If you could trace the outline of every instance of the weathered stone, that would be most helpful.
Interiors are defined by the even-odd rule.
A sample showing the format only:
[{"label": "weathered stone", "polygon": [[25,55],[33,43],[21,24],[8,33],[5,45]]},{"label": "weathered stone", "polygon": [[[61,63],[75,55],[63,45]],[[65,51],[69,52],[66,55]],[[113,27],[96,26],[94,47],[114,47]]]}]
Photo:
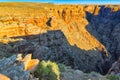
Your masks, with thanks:
[{"label": "weathered stone", "polygon": [[12,80],[6,76],[2,74],[0,74],[0,80]]},{"label": "weathered stone", "polygon": [[39,62],[39,60],[37,59],[31,59],[32,55],[33,54],[28,54],[23,58],[22,62],[23,60],[24,66],[24,70],[27,70],[31,72],[34,72]]},{"label": "weathered stone", "polygon": [[[0,73],[4,74],[10,78],[12,80],[28,80],[30,76],[30,72],[34,72],[34,71],[36,68],[39,61],[40,60],[35,59],[31,59],[31,54],[24,56],[26,57],[22,59],[22,55],[20,54],[16,55],[18,54],[14,55],[8,58],[4,58],[1,60],[0,61],[0,65],[1,63],[0,68]],[[5,79],[7,80],[7,78]],[[4,79],[4,76],[3,77]]]}]

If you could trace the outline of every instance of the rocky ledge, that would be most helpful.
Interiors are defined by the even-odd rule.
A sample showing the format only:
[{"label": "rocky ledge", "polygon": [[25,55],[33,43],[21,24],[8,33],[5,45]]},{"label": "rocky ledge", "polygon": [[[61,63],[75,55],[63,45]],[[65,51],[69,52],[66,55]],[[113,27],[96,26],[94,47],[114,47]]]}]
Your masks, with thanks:
[{"label": "rocky ledge", "polygon": [[14,55],[8,58],[4,58],[0,60],[0,80],[36,80],[32,78],[35,78],[30,76],[30,72],[33,72],[39,61],[40,60],[35,59],[31,59],[31,54],[26,55],[23,59],[22,56],[22,54],[18,54]]},{"label": "rocky ledge", "polygon": [[[31,54],[26,55],[23,59],[21,54],[16,55],[18,54],[14,55],[8,58],[4,58],[0,60],[0,80],[39,80],[39,79],[34,77],[33,74],[30,74],[35,72],[33,71],[35,71],[39,61],[36,59],[31,59]],[[81,72],[83,71],[78,70],[74,70],[69,67],[65,67],[63,71],[61,73],[61,80],[101,80],[99,79],[109,80],[106,77],[99,74],[95,72],[92,72],[88,74]]]}]

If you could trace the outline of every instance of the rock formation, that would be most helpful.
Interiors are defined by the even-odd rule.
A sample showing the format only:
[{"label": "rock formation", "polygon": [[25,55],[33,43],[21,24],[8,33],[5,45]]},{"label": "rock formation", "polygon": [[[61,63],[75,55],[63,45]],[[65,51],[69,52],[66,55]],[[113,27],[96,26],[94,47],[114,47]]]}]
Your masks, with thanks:
[{"label": "rock formation", "polygon": [[[13,6],[9,12],[9,7],[2,7],[8,5],[4,3],[5,4],[2,4],[0,9],[1,11],[0,16],[2,16],[2,18],[0,20],[1,24],[1,28],[0,33],[1,33],[0,37],[5,37],[3,36],[11,37],[20,36],[24,36],[29,35],[42,33],[47,31],[48,30],[62,30],[62,31],[65,35],[71,45],[77,44],[76,45],[80,48],[85,50],[89,50],[94,49],[97,47],[100,51],[103,47],[106,50],[104,46],[91,35],[89,33],[85,28],[88,23],[87,19],[86,18],[86,13],[84,12],[88,11],[92,13],[97,14],[99,9],[99,7],[96,7],[96,9],[94,5],[89,6],[75,5],[53,5],[47,4],[39,6],[41,4],[31,4],[37,6],[32,8],[30,7],[29,7],[27,2],[26,5],[28,6],[26,6],[22,7],[23,4],[24,5],[25,3],[7,3],[10,4]],[[50,21],[49,25],[51,25],[51,27],[47,27],[47,24],[46,24],[51,17],[52,17],[51,21]],[[20,5],[21,7],[20,9],[19,6],[11,4],[16,4]],[[94,12],[94,9],[97,11]],[[75,37],[75,35],[76,35],[78,36]],[[50,7],[47,7],[48,6]],[[13,14],[14,13],[16,14]],[[30,15],[32,16],[29,16]],[[74,40],[73,38],[74,37]]]},{"label": "rock formation", "polygon": [[[1,52],[1,58],[6,57],[7,57],[15,53],[21,53],[25,54],[32,53],[35,58],[43,59],[46,60],[51,59],[49,60],[55,61],[59,63],[63,63],[70,66],[75,69],[79,69],[85,72],[97,71],[103,74],[107,73],[108,69],[110,68],[112,63],[120,56],[119,53],[120,49],[119,38],[120,40],[119,33],[120,29],[119,28],[119,21],[120,15],[119,6],[103,5],[56,5],[52,4],[30,3],[0,3],[0,43],[1,41],[0,46],[4,48],[0,48]],[[29,60],[23,63],[29,64],[35,62],[36,61],[35,65],[36,64],[38,63],[38,60],[31,60],[27,59]],[[26,66],[25,70],[29,70],[29,67],[32,67],[32,65],[30,66]],[[109,66],[105,63],[108,62]],[[6,56],[6,54],[10,55]]]},{"label": "rock formation", "polygon": [[2,79],[3,80],[28,80],[29,79],[30,80],[30,72],[34,70],[37,65],[39,61],[36,59],[31,59],[31,54],[26,55],[25,58],[22,58],[22,54],[20,54],[16,55],[18,54],[14,55],[8,58],[4,58],[1,60],[0,61],[0,73],[3,73],[1,74],[0,75],[0,80]]}]

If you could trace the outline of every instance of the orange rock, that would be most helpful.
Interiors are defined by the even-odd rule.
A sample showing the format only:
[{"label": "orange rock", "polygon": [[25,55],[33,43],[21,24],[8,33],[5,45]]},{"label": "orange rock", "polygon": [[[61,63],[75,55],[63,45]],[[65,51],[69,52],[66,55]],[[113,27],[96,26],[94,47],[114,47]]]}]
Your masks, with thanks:
[{"label": "orange rock", "polygon": [[27,70],[31,72],[34,72],[39,62],[39,60],[37,59],[31,59],[32,54],[28,54],[22,59],[24,60],[22,60],[24,64],[25,70]]},{"label": "orange rock", "polygon": [[10,78],[5,75],[0,73],[0,80],[12,80]]},{"label": "orange rock", "polygon": [[29,61],[28,64],[27,66],[26,64],[26,70],[29,70],[30,72],[34,72],[37,67],[37,66],[39,62],[39,60],[37,59],[33,59]]}]

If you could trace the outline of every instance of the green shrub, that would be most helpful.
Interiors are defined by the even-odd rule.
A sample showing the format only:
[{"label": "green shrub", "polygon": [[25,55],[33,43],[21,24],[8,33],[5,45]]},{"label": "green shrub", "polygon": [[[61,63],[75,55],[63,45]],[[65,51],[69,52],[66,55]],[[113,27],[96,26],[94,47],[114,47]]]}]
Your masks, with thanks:
[{"label": "green shrub", "polygon": [[106,78],[110,80],[120,80],[120,77],[115,75],[107,75]]},{"label": "green shrub", "polygon": [[39,78],[39,80],[60,80],[60,73],[58,65],[54,62],[49,61],[45,62],[47,61],[41,61],[38,66],[38,67],[35,72],[35,76]]}]

